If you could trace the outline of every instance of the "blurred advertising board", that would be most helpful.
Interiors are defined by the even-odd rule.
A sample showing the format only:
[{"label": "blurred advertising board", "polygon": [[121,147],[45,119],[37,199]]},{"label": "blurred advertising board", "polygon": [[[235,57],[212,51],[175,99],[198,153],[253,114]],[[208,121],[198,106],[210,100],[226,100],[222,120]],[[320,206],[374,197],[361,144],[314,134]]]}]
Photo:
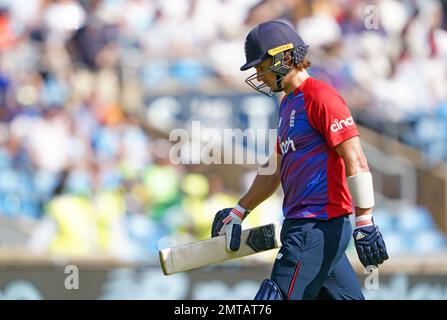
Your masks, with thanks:
[{"label": "blurred advertising board", "polygon": [[[34,265],[0,266],[0,299],[85,299],[89,300],[98,299],[108,299],[186,300],[251,300],[254,296],[262,279],[268,277],[270,272],[270,266],[265,265],[251,266],[242,266],[210,267],[169,276],[164,276],[158,266],[130,267],[108,267],[65,265],[47,265]],[[431,299],[447,299],[447,274],[431,273],[417,274],[397,271],[380,274],[373,279],[371,275],[359,273],[358,276],[363,286],[364,293],[367,299],[414,299],[418,300]]]}]

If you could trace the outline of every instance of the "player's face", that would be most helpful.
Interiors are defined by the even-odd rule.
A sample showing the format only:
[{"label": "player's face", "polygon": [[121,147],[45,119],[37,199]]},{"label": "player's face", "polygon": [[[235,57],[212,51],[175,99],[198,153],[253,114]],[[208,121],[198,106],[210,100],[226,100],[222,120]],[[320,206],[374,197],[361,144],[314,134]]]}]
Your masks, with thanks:
[{"label": "player's face", "polygon": [[273,90],[277,89],[276,88],[276,76],[273,72],[269,71],[270,66],[271,68],[272,59],[270,58],[255,66],[255,67],[257,74],[256,79],[257,77],[257,81],[262,82]]}]

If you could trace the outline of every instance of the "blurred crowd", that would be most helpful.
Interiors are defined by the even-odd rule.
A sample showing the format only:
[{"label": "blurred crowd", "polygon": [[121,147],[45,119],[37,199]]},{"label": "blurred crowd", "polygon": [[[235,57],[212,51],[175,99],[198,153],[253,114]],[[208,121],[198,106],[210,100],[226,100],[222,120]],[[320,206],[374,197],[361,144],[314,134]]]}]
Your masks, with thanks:
[{"label": "blurred crowd", "polygon": [[[143,98],[137,89],[126,95],[126,91],[131,85],[126,81],[123,69],[133,51],[144,56],[142,62],[153,63],[163,50],[172,62],[182,55],[180,43],[177,51],[171,49],[173,37],[177,34],[178,42],[185,38],[179,35],[182,28],[176,17],[183,10],[190,10],[187,2],[138,1],[1,1],[0,6],[0,118],[0,211],[2,216],[18,220],[29,219],[37,221],[27,244],[34,253],[82,256],[108,254],[126,259],[146,259],[156,257],[160,247],[208,238],[214,213],[221,208],[233,206],[237,200],[236,192],[225,187],[221,177],[199,166],[172,165],[168,158],[170,143],[165,139],[155,138],[146,130],[144,121],[134,111],[132,101],[140,97],[135,106],[142,108]],[[275,221],[280,218],[280,199],[276,196],[269,208],[277,214],[269,219]],[[262,215],[248,219],[248,225],[258,225],[262,219]],[[137,65],[144,75],[148,67]],[[180,61],[176,73],[182,74]]]},{"label": "blurred crowd", "polygon": [[[311,74],[330,83],[343,93],[359,122],[385,132],[390,131],[403,141],[424,150],[431,161],[447,158],[447,98],[447,5],[445,0],[379,0],[375,1],[357,0],[168,0],[0,0],[0,214],[5,217],[38,221],[27,244],[33,251],[83,256],[100,253],[131,259],[142,259],[156,256],[158,248],[208,237],[213,215],[218,209],[234,205],[241,191],[228,188],[221,177],[200,166],[171,165],[168,158],[169,142],[146,131],[145,118],[139,116],[147,96],[187,92],[245,92],[249,90],[243,80],[249,74],[238,71],[244,61],[243,44],[246,33],[256,24],[269,19],[280,19],[293,25],[310,46]],[[247,220],[246,226],[281,220],[281,196],[276,194]],[[235,177],[243,186],[248,177]],[[398,131],[386,130],[391,123]]]},{"label": "blurred crowd", "polygon": [[389,135],[424,152],[428,165],[433,165],[438,161],[447,160],[447,57],[447,0],[388,0],[366,1],[347,0],[335,1],[271,1],[265,0],[258,4],[249,14],[249,21],[253,23],[278,17],[291,23],[310,46],[311,74],[330,83],[340,91],[346,99],[358,122],[381,133]]}]

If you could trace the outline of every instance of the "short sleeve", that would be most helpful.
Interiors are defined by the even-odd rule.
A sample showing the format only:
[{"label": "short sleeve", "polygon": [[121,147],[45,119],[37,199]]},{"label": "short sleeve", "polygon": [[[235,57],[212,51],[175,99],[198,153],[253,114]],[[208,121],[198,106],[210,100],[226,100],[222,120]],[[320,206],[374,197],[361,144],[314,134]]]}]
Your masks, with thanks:
[{"label": "short sleeve", "polygon": [[277,153],[278,154],[282,154],[279,142],[280,141],[279,138],[279,136],[276,140],[275,149]]},{"label": "short sleeve", "polygon": [[324,137],[328,144],[332,148],[345,141],[355,136],[359,135],[358,130],[349,109],[341,96],[333,89],[329,87],[327,90],[322,88],[317,92],[304,96],[306,109],[308,118],[312,126]]}]

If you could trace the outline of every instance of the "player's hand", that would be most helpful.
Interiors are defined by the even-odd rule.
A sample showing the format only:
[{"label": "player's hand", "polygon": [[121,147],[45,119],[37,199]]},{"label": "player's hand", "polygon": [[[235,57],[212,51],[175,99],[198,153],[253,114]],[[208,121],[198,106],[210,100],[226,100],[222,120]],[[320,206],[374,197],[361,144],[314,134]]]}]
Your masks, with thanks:
[{"label": "player's hand", "polygon": [[388,259],[388,256],[385,244],[377,226],[373,224],[374,225],[365,226],[355,229],[353,234],[356,250],[359,258],[361,262],[365,268],[370,265],[377,266],[381,264]]},{"label": "player's hand", "polygon": [[234,208],[227,208],[217,212],[214,219],[212,226],[212,237],[225,234],[226,238],[226,249],[229,251],[235,251],[239,250],[240,246],[241,238],[241,225],[244,215],[240,212]]}]

